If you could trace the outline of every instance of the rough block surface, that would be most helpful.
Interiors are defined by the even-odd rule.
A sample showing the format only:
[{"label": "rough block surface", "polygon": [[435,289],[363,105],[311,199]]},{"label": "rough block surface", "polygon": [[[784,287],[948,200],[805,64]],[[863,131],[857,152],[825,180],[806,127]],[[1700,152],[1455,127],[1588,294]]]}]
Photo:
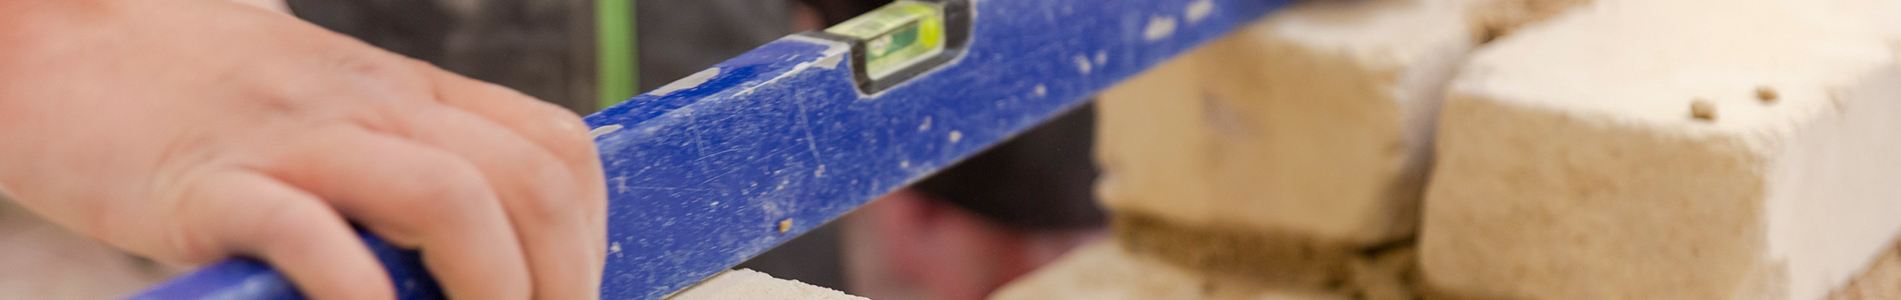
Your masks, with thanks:
[{"label": "rough block surface", "polygon": [[671,300],[866,300],[866,298],[850,295],[834,290],[802,283],[797,281],[774,278],[767,274],[747,269],[739,269],[721,273],[698,284],[683,290],[667,298]]},{"label": "rough block surface", "polygon": [[1126,250],[1115,241],[1107,240],[1080,247],[1056,261],[998,290],[990,300],[1044,300],[1195,299],[1229,299],[1338,300],[1357,299],[1390,300],[1413,299],[1410,284],[1404,275],[1411,263],[1411,252],[1403,249],[1391,252],[1376,259],[1355,262],[1356,277],[1331,289],[1316,289],[1273,285],[1260,282],[1257,278],[1210,274],[1193,270],[1156,258]]},{"label": "rough block surface", "polygon": [[1901,232],[1901,126],[1901,44],[1877,24],[1896,20],[1862,18],[1871,14],[1844,8],[1894,1],[1830,2],[1761,0],[1672,0],[1664,1],[1598,1],[1501,40],[1478,52],[1455,80],[1443,112],[1435,169],[1425,199],[1420,251],[1423,273],[1433,292],[1473,299],[1822,299],[1865,269]]},{"label": "rough block surface", "polygon": [[1106,174],[1099,187],[1105,204],[1119,213],[1138,214],[1191,227],[1234,228],[1314,241],[1317,248],[1354,248],[1406,238],[1414,232],[1416,205],[1429,155],[1433,121],[1444,83],[1475,41],[1464,18],[1463,6],[1445,1],[1382,0],[1378,1],[1315,1],[1295,5],[1210,46],[1152,70],[1105,93],[1101,99],[1098,156]]}]

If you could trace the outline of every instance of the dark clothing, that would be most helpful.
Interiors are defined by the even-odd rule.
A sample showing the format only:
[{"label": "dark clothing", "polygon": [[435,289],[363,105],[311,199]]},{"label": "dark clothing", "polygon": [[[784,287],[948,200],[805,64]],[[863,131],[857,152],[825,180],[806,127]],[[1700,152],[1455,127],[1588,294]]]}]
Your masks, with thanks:
[{"label": "dark clothing", "polygon": [[1095,121],[1095,110],[1092,103],[1066,113],[993,148],[948,168],[913,186],[917,190],[940,200],[952,203],[1009,226],[1028,230],[1089,228],[1104,225],[1106,217],[1094,201],[1093,184],[1098,174],[1092,155]]}]

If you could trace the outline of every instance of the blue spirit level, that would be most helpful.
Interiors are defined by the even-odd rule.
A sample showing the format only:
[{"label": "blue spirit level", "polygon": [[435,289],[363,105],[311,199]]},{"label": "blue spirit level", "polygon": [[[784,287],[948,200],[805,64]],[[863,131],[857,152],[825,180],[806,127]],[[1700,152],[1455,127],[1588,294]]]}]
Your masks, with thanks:
[{"label": "blue spirit level", "polygon": [[[722,271],[893,190],[976,153],[1080,104],[1098,91],[1285,6],[1287,0],[938,0],[900,2],[830,29],[790,36],[585,118],[595,131],[610,197],[608,251],[601,296],[605,299],[658,299]],[[149,289],[133,299],[302,299],[284,278],[257,261],[234,258]],[[366,236],[394,279],[403,300],[441,297],[413,252],[396,249]]]}]

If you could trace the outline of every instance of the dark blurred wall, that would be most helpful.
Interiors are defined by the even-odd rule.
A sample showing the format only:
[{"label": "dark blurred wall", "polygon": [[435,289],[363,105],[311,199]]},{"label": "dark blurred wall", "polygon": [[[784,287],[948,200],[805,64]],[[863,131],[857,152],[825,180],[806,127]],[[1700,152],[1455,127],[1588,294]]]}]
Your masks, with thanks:
[{"label": "dark blurred wall", "polygon": [[451,71],[513,88],[546,101],[557,103],[580,112],[593,111],[594,86],[592,0],[289,0],[288,5],[297,16],[330,29],[356,37],[376,46],[433,63]]},{"label": "dark blurred wall", "polygon": [[[395,52],[430,62],[463,75],[508,86],[544,100],[561,104],[582,113],[594,110],[595,78],[593,0],[288,0],[292,11],[301,18]],[[640,81],[637,90],[646,91],[691,74],[793,32],[793,2],[789,0],[636,0]],[[847,2],[889,2],[884,0],[809,0],[837,5]],[[829,8],[827,17],[838,17],[856,8]]]},{"label": "dark blurred wall", "polygon": [[637,5],[638,48],[640,65],[640,91],[647,91],[700,71],[762,45],[794,32],[792,2],[785,0],[638,0]]}]

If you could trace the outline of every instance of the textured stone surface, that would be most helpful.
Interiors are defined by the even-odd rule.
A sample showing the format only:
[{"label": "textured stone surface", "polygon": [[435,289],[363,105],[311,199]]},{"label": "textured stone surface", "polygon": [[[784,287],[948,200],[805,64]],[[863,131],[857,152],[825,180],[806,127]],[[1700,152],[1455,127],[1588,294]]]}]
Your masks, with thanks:
[{"label": "textured stone surface", "polygon": [[1062,300],[1177,299],[1267,299],[1287,300],[1358,299],[1389,300],[1413,299],[1405,273],[1410,263],[1411,252],[1403,249],[1389,252],[1376,258],[1353,263],[1356,273],[1350,281],[1343,282],[1331,289],[1314,289],[1266,284],[1252,277],[1207,274],[1162,260],[1126,250],[1117,241],[1105,240],[1078,248],[1060,259],[1006,286],[991,296],[991,300]]},{"label": "textured stone surface", "polygon": [[1867,270],[1854,279],[1847,285],[1830,296],[1829,300],[1896,300],[1901,299],[1901,243],[1897,243],[1884,252]]},{"label": "textured stone surface", "polygon": [[[1492,44],[1475,55],[1453,85],[1442,116],[1437,161],[1425,199],[1420,251],[1424,276],[1435,293],[1474,298],[1549,299],[1821,299],[1863,270],[1901,231],[1901,141],[1901,69],[1894,60],[1901,46],[1862,13],[1826,2],[1763,0],[1693,0],[1637,1],[1608,0],[1590,4]],[[1708,117],[1698,118],[1691,107],[1702,101]],[[1760,99],[1762,89],[1774,90],[1774,100]]]},{"label": "textured stone surface", "polygon": [[1442,1],[1315,1],[1296,5],[1214,44],[1154,69],[1103,94],[1097,155],[1107,174],[1098,187],[1105,203],[1113,210],[1143,214],[1184,225],[1250,229],[1296,235],[1295,239],[1355,247],[1378,244],[1410,236],[1417,219],[1415,207],[1427,162],[1432,123],[1443,84],[1474,41],[1459,5]]},{"label": "textured stone surface", "polygon": [[720,273],[696,285],[669,296],[668,300],[866,300],[866,298],[849,295],[838,291],[790,280],[778,279],[766,274],[746,269],[739,269]]},{"label": "textured stone surface", "polygon": [[1570,0],[1375,0],[1367,1],[1315,1],[1295,5],[1225,39],[1156,68],[1102,94],[1097,156],[1105,172],[1098,187],[1103,202],[1119,217],[1113,224],[1123,243],[1133,251],[1205,271],[1254,277],[1276,284],[1321,287],[1350,277],[1351,262],[1367,248],[1405,242],[1414,234],[1418,218],[1418,202],[1430,160],[1436,118],[1446,83],[1473,48],[1498,34],[1538,21],[1583,2]]}]

